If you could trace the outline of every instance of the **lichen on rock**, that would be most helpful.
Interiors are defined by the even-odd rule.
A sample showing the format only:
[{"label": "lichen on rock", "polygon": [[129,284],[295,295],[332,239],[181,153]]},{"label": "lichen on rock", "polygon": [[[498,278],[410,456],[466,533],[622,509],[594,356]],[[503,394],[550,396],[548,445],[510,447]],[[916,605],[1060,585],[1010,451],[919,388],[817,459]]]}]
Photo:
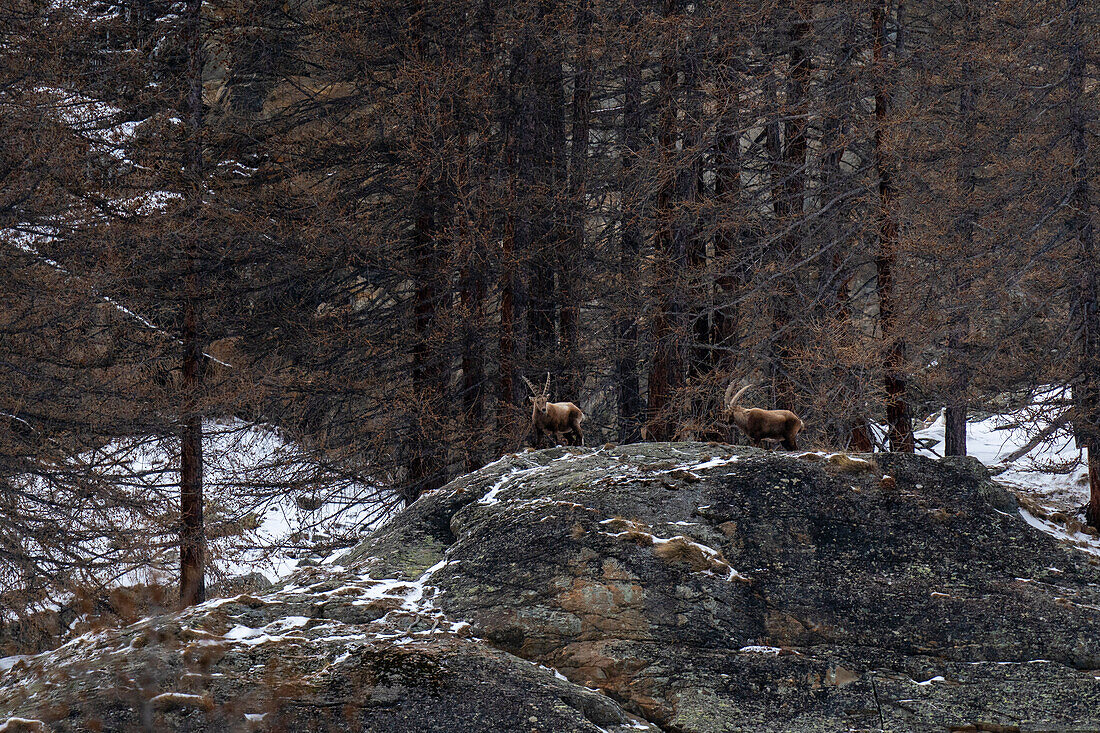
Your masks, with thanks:
[{"label": "lichen on rock", "polygon": [[307,568],[268,593],[216,600],[190,610],[76,638],[58,650],[21,661],[0,677],[0,717],[39,721],[49,730],[136,729],[150,721],[157,730],[620,731],[645,727],[686,732],[892,730],[1100,728],[1100,572],[1087,555],[1026,525],[1013,500],[976,462],[891,455],[837,457],[686,443],[593,448],[557,448],[509,455],[426,496],[331,565]]}]

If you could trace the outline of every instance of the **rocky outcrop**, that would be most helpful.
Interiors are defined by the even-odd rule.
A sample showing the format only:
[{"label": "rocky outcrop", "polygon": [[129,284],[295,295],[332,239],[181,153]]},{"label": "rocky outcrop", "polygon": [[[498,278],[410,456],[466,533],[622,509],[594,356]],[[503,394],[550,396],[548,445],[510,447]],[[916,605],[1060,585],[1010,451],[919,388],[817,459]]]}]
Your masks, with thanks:
[{"label": "rocky outcrop", "polygon": [[992,482],[978,462],[888,455],[858,457],[771,453],[722,445],[641,444],[603,449],[558,448],[508,456],[423,498],[333,565],[306,569],[269,593],[211,602],[185,612],[79,637],[58,650],[21,661],[0,678],[0,720],[14,715],[59,730],[335,730],[592,731],[651,727],[670,731],[1003,730],[1100,730],[1100,571],[1096,558],[1032,528],[1022,520],[1013,497]]}]

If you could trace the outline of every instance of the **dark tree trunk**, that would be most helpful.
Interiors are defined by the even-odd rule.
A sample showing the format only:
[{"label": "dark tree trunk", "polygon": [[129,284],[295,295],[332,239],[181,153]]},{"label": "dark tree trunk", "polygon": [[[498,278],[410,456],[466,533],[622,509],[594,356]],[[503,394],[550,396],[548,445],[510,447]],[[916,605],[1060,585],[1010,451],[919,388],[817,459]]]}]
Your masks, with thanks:
[{"label": "dark tree trunk", "polygon": [[[481,434],[484,428],[484,368],[483,347],[480,328],[467,328],[464,335],[462,363],[463,377],[463,406],[468,433],[467,443],[465,447],[465,463],[467,471],[475,470],[485,463],[479,446]],[[462,292],[463,309],[474,324],[480,324],[484,316],[483,310],[485,294],[484,283],[477,274],[471,276]]]},{"label": "dark tree trunk", "polygon": [[807,144],[806,139],[806,103],[811,61],[803,45],[809,21],[800,17],[798,3],[791,3],[788,24],[788,73],[781,154],[777,121],[769,135],[773,158],[773,202],[778,227],[785,232],[780,240],[779,253],[781,274],[777,282],[773,308],[775,320],[775,358],[772,368],[777,408],[793,410],[796,406],[794,375],[797,358],[795,351],[797,340],[794,328],[797,319],[799,288],[796,266],[801,255]]},{"label": "dark tree trunk", "polygon": [[[195,303],[188,301],[184,306],[182,387],[184,391],[184,410],[181,449],[181,476],[180,601],[182,606],[193,605],[205,601],[205,549],[203,484],[202,419],[196,407],[197,394],[201,388],[201,361],[202,355],[197,332],[197,316]],[[195,276],[191,273],[188,277],[188,292],[194,294],[196,287]]]},{"label": "dark tree trunk", "polygon": [[523,181],[526,152],[530,144],[531,111],[520,96],[530,74],[530,58],[531,30],[526,30],[512,51],[508,82],[502,100],[504,115],[502,130],[504,145],[504,168],[508,178],[507,203],[501,241],[501,295],[499,337],[499,396],[501,403],[498,415],[499,433],[509,437],[516,431],[513,422],[517,412],[514,408],[523,406],[525,390],[520,371],[527,366],[528,344],[527,320],[528,296],[525,267],[532,240],[529,212],[518,210],[520,196],[526,196],[527,188]]},{"label": "dark tree trunk", "polygon": [[591,19],[587,0],[582,0],[578,13],[578,39],[577,60],[571,109],[571,141],[568,176],[567,203],[569,210],[568,240],[560,250],[562,255],[559,267],[560,332],[561,373],[559,383],[561,398],[576,401],[580,395],[585,374],[580,352],[578,275],[585,258],[586,195],[587,191],[592,75],[587,45]]},{"label": "dark tree trunk", "polygon": [[965,315],[959,315],[947,343],[947,357],[956,360],[951,366],[952,378],[948,403],[945,409],[945,435],[944,456],[967,456],[967,426],[969,374],[963,339],[969,320]]},{"label": "dark tree trunk", "polygon": [[[467,245],[466,258],[461,274],[459,299],[465,318],[462,330],[461,381],[461,401],[467,438],[462,447],[466,472],[471,472],[483,466],[487,434],[486,417],[486,321],[485,314],[488,285],[485,272],[489,260],[483,238],[490,228],[490,200],[482,193],[488,189],[491,176],[493,153],[489,137],[479,134],[468,154],[470,162],[466,168],[468,174],[457,179],[466,181],[466,199],[474,201],[474,221],[459,215],[461,227],[467,234],[461,240]],[[473,33],[478,54],[474,57],[481,73],[487,77],[491,76],[493,64],[493,40],[492,31],[494,12],[491,0],[481,0]],[[482,112],[466,107],[463,135],[481,128]]]},{"label": "dark tree trunk", "polygon": [[[411,375],[414,405],[408,452],[408,480],[402,492],[406,505],[413,503],[421,494],[439,487],[445,482],[447,439],[445,427],[449,402],[446,398],[445,364],[449,361],[437,332],[438,310],[451,293],[444,277],[443,253],[449,251],[442,239],[450,214],[450,185],[445,175],[444,144],[454,130],[446,111],[455,108],[449,99],[437,99],[430,79],[422,76],[417,92],[419,103],[414,134],[419,153],[415,159],[417,184],[413,202],[413,337]],[[413,64],[425,66],[433,49],[421,24],[428,20],[423,6],[412,29],[409,52]],[[445,48],[434,52],[447,54]]]},{"label": "dark tree trunk", "polygon": [[1074,392],[1076,417],[1074,427],[1079,446],[1083,449],[1088,471],[1090,497],[1086,512],[1086,520],[1091,526],[1100,528],[1100,265],[1097,261],[1091,197],[1089,158],[1088,113],[1084,103],[1086,71],[1086,59],[1082,41],[1087,34],[1081,16],[1080,0],[1067,0],[1071,34],[1068,71],[1070,132],[1072,140],[1073,164],[1071,172],[1073,184],[1071,230],[1077,241],[1079,257],[1074,309],[1079,353],[1078,385]]},{"label": "dark tree trunk", "polygon": [[555,281],[559,273],[558,251],[567,238],[559,194],[565,185],[565,106],[561,55],[557,37],[546,28],[549,5],[541,4],[538,27],[529,26],[524,31],[525,42],[518,45],[513,55],[515,62],[518,124],[516,161],[521,195],[518,202],[526,208],[521,217],[524,226],[517,225],[517,253],[526,263],[529,299],[527,311],[529,358],[533,366],[558,371],[556,322],[559,294]]},{"label": "dark tree trunk", "polygon": [[[672,401],[683,384],[685,339],[683,278],[686,265],[689,234],[682,207],[677,211],[677,197],[683,195],[685,172],[676,147],[679,84],[678,79],[681,69],[680,53],[670,50],[665,52],[660,73],[658,141],[664,170],[677,170],[677,176],[666,176],[657,193],[656,206],[657,229],[655,239],[654,273],[656,296],[653,331],[654,349],[648,385],[649,394],[647,428],[649,438],[660,441],[672,440],[676,433],[678,421]],[[667,0],[666,15],[670,17],[676,12],[676,0]]]},{"label": "dark tree trunk", "polygon": [[621,183],[623,194],[621,208],[618,280],[621,293],[615,328],[618,344],[615,370],[618,386],[618,418],[619,440],[625,444],[639,441],[644,408],[640,389],[638,313],[634,308],[622,306],[622,302],[637,304],[632,276],[639,264],[642,240],[638,219],[641,202],[634,174],[638,152],[644,141],[645,114],[642,106],[640,69],[634,60],[629,60],[624,70],[623,136],[622,143]]},{"label": "dark tree trunk", "polygon": [[511,411],[508,406],[520,406],[524,400],[522,382],[519,378],[519,365],[525,361],[526,351],[526,331],[523,327],[526,296],[516,257],[515,215],[510,213],[506,216],[502,238],[501,293],[499,336],[499,396],[501,408],[498,414],[498,425],[502,433],[508,434],[511,421]]},{"label": "dark tree trunk", "polygon": [[[710,305],[712,298],[706,272],[708,255],[707,241],[701,234],[701,206],[691,206],[690,202],[702,202],[706,193],[701,123],[703,112],[703,94],[699,86],[703,72],[702,61],[706,51],[699,46],[708,43],[705,38],[693,38],[683,59],[681,149],[686,158],[679,171],[676,200],[689,204],[678,218],[676,237],[682,238],[686,264],[684,288],[693,288],[690,299],[685,292],[685,315],[690,319],[691,347],[687,352],[687,373],[690,379],[696,382],[710,370]],[[692,409],[698,413],[704,404],[697,398]],[[699,421],[696,414],[692,422]]]},{"label": "dark tree trunk", "polygon": [[[963,456],[967,454],[967,421],[970,374],[969,355],[966,342],[970,325],[967,307],[968,281],[968,268],[964,263],[972,253],[976,217],[972,200],[976,187],[976,147],[977,117],[975,106],[977,93],[973,60],[967,55],[961,64],[962,84],[959,103],[959,114],[962,131],[962,147],[957,175],[961,196],[967,203],[955,227],[958,233],[960,261],[953,269],[954,288],[951,296],[963,306],[953,316],[948,338],[946,358],[950,359],[951,382],[948,401],[945,410],[945,456]],[[979,23],[975,0],[967,0],[965,18],[968,46],[964,53],[977,46]]]},{"label": "dark tree trunk", "polygon": [[688,417],[689,430],[684,437],[697,440],[721,440],[724,436],[717,428],[714,417],[718,413],[715,390],[708,390],[703,386],[712,383],[714,366],[713,321],[714,289],[708,249],[709,236],[703,233],[706,224],[703,217],[707,204],[708,191],[703,139],[704,93],[701,85],[706,70],[704,65],[711,52],[707,36],[693,38],[683,62],[683,130],[681,134],[681,149],[687,158],[679,174],[677,200],[682,203],[684,213],[678,217],[678,236],[684,240],[683,247],[686,252],[683,280],[685,317],[689,322],[691,343],[685,354],[687,381],[691,388],[691,413]]},{"label": "dark tree trunk", "polygon": [[[851,207],[841,201],[854,184],[842,170],[841,161],[845,149],[840,118],[829,116],[822,121],[822,146],[825,152],[821,162],[821,200],[832,203],[829,212],[821,218],[825,221],[818,233],[832,250],[831,256],[823,258],[819,278],[819,293],[825,306],[825,312],[832,314],[840,328],[849,333],[856,331],[852,316],[850,289],[855,270],[848,260],[849,247],[845,244],[853,239]],[[821,416],[821,429],[828,442],[859,452],[870,452],[873,448],[867,417],[856,407]],[[843,366],[836,373],[836,404],[849,406],[858,405],[862,386],[859,378]]]},{"label": "dark tree trunk", "polygon": [[412,380],[415,405],[409,446],[408,481],[403,493],[406,505],[413,503],[421,494],[443,484],[443,474],[439,458],[444,437],[441,430],[443,405],[440,357],[432,351],[434,325],[440,296],[438,244],[437,200],[432,190],[419,191],[413,243],[415,276],[414,313],[414,343],[412,353]]},{"label": "dark tree trunk", "polygon": [[891,98],[888,86],[886,64],[886,19],[889,0],[882,0],[873,7],[873,61],[881,79],[875,97],[876,126],[874,136],[875,163],[879,181],[879,243],[875,259],[881,335],[884,345],[884,360],[883,364],[886,398],[886,412],[889,447],[891,451],[911,453],[915,450],[914,434],[906,395],[907,383],[905,371],[906,342],[902,334],[897,332],[897,298],[894,288],[893,268],[898,242],[898,229],[896,193],[885,146],[885,135],[891,109]]},{"label": "dark tree trunk", "polygon": [[484,351],[485,346],[482,334],[485,312],[486,283],[482,273],[483,253],[480,247],[475,245],[463,270],[460,291],[460,302],[465,319],[463,328],[461,365],[462,373],[461,401],[467,438],[463,446],[465,467],[468,472],[481,467],[484,463],[482,452],[482,440],[485,412],[484,403],[485,365]]},{"label": "dark tree trunk", "polygon": [[[199,243],[193,237],[201,236],[202,226],[196,226],[187,235],[187,268],[182,318],[182,383],[183,397],[180,474],[181,535],[180,540],[180,604],[185,607],[205,601],[205,547],[203,487],[202,417],[198,407],[198,400],[202,386],[202,352],[200,341]],[[183,166],[187,183],[186,202],[193,222],[198,225],[203,215],[203,185],[202,134],[203,124],[202,76],[204,61],[201,16],[202,0],[188,0],[183,21],[183,29],[188,50],[187,83],[188,94],[186,102],[189,132],[185,147]]]},{"label": "dark tree trunk", "polygon": [[[716,122],[714,164],[714,201],[717,219],[714,237],[715,303],[710,323],[709,342],[711,346],[709,357],[710,368],[715,372],[717,386],[723,387],[733,379],[739,347],[738,307],[734,302],[746,284],[744,278],[744,253],[740,251],[741,229],[741,158],[740,75],[729,57],[722,65],[728,69],[722,81],[727,85],[723,92],[724,104]],[[731,440],[728,432],[710,429],[701,438],[711,440]]]},{"label": "dark tree trunk", "polygon": [[[714,242],[715,256],[718,273],[715,280],[717,305],[712,322],[711,342],[715,347],[712,353],[712,362],[719,371],[732,372],[738,347],[738,308],[732,304],[744,282],[741,274],[744,270],[738,245],[740,240],[741,182],[739,93],[741,85],[735,81],[727,95],[727,107],[719,120],[716,132],[715,179],[714,192],[718,218]],[[738,72],[729,70],[731,77]]]}]

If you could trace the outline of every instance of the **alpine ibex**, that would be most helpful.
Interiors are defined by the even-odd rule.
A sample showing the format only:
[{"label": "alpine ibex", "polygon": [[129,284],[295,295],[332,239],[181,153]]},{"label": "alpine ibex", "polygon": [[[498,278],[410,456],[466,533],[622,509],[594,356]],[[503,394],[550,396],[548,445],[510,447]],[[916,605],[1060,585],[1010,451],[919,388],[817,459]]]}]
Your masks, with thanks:
[{"label": "alpine ibex", "polygon": [[573,402],[561,402],[553,403],[548,401],[550,381],[550,375],[548,372],[545,385],[541,392],[525,377],[521,377],[533,393],[529,398],[532,403],[532,425],[535,435],[535,448],[540,447],[543,433],[551,434],[555,441],[560,441],[561,433],[571,433],[573,440],[572,445],[583,445],[583,435],[580,424],[585,418],[583,412]]},{"label": "alpine ibex", "polygon": [[789,410],[768,410],[757,408],[744,408],[738,404],[740,398],[752,385],[745,386],[731,397],[735,384],[731,383],[726,390],[724,416],[729,419],[748,436],[755,446],[760,447],[764,440],[781,440],[786,449],[791,450],[797,449],[796,436],[804,427],[802,420]]}]

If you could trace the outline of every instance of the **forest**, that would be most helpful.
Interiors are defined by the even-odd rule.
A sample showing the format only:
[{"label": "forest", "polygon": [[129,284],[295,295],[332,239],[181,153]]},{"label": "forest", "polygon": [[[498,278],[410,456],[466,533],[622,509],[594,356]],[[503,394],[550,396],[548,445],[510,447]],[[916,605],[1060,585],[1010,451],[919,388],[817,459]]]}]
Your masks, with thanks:
[{"label": "forest", "polygon": [[[1031,441],[1075,445],[1092,493],[1083,519],[1100,527],[1100,260],[1096,251],[1100,157],[1100,5],[1086,0],[432,0],[11,0],[0,7],[0,589],[4,606],[121,582],[152,562],[187,605],[204,599],[216,549],[256,527],[267,501],[289,498],[304,510],[334,501],[352,533],[461,475],[532,444],[530,382],[583,409],[585,445],[647,441],[746,441],[722,414],[727,386],[746,385],[745,405],[794,411],[804,422],[799,449],[967,454],[967,420],[1015,409]],[[259,429],[280,445],[247,471],[224,454]],[[943,413],[945,441],[921,446],[914,427]]]}]

